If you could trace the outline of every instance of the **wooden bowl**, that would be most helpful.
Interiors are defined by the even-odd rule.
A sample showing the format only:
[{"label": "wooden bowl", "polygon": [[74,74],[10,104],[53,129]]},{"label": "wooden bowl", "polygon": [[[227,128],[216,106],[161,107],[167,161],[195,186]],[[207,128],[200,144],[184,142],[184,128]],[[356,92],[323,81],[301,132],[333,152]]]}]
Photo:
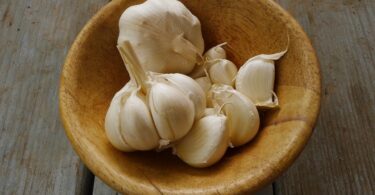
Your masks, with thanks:
[{"label": "wooden bowl", "polygon": [[271,182],[289,167],[303,149],[313,130],[318,115],[320,104],[320,76],[319,65],[314,51],[308,38],[296,21],[278,5],[270,0],[181,0],[201,21],[207,48],[223,42],[228,42],[229,58],[239,65],[243,64],[248,58],[261,53],[274,53],[283,50],[287,44],[287,32],[290,38],[289,51],[276,65],[276,84],[275,89],[280,101],[280,109],[266,112],[262,118],[262,127],[255,140],[245,146],[229,150],[221,161],[212,167],[203,169],[192,168],[167,151],[159,153],[151,152],[122,153],[111,146],[105,135],[103,124],[106,112],[113,96],[129,79],[128,75],[116,47],[118,32],[118,21],[121,14],[128,6],[141,3],[141,0],[114,0],[99,11],[86,25],[75,41],[67,57],[62,73],[60,91],[60,105],[61,117],[67,134],[76,152],[93,173],[116,190],[124,193],[149,194],[163,193],[172,194],[188,194],[203,193],[207,194],[253,192]]}]

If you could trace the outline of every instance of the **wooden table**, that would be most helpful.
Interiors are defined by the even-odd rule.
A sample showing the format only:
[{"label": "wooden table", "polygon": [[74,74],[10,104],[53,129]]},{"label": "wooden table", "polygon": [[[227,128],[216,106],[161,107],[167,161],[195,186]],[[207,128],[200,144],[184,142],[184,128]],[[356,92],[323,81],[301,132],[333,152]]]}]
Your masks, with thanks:
[{"label": "wooden table", "polygon": [[[72,149],[61,126],[59,118],[57,92],[61,68],[67,52],[75,37],[88,19],[109,0],[0,0],[0,7],[0,194],[116,194],[86,169]],[[303,153],[290,169],[260,194],[375,194],[375,0],[277,0],[280,4],[294,15],[304,28],[311,39],[320,59],[323,79],[323,92],[321,114],[313,136]]]}]

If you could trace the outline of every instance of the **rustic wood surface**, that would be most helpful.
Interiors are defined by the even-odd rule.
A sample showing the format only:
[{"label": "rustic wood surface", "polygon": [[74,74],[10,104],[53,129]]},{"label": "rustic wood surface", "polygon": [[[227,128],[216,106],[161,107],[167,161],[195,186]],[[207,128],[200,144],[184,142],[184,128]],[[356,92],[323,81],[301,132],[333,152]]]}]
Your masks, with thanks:
[{"label": "rustic wood surface", "polygon": [[82,165],[78,157],[72,149],[60,123],[58,108],[58,88],[61,68],[67,52],[77,34],[89,18],[101,7],[105,4],[108,0],[92,0],[88,1],[66,0],[0,0],[0,7],[0,194],[89,194],[94,177]]},{"label": "rustic wood surface", "polygon": [[[73,40],[84,24],[107,0],[78,1],[74,0],[55,1],[39,0],[0,0],[0,166],[0,194],[90,194],[92,187],[92,176],[82,165],[68,142],[58,119],[57,100],[57,89],[61,65]],[[300,22],[311,39],[320,59],[323,78],[322,110],[317,127],[308,145],[296,162],[275,184],[275,194],[375,194],[375,128],[374,124],[375,112],[375,36],[375,0],[318,0],[276,0]],[[117,193],[95,178],[94,194],[115,194]]]},{"label": "rustic wood surface", "polygon": [[[103,182],[98,178],[95,178],[95,182],[93,190],[93,195],[119,195],[121,194],[115,191]],[[258,192],[257,192],[253,195],[273,195],[273,187],[272,185],[268,185],[263,189]]]},{"label": "rustic wood surface", "polygon": [[311,39],[320,59],[323,82],[322,104],[319,121],[311,140],[299,159],[293,165],[276,183],[276,194],[368,194],[375,194],[375,51],[375,0],[368,0],[277,0],[281,5],[292,13],[304,28]]}]

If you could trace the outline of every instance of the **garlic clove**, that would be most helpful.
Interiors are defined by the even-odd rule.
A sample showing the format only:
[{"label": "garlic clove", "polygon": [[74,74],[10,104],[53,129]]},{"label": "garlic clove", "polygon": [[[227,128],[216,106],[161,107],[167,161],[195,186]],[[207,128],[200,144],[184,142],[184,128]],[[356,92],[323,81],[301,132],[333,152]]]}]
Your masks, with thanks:
[{"label": "garlic clove", "polygon": [[227,118],[223,115],[210,115],[201,119],[195,123],[191,131],[181,140],[177,142],[174,149],[176,154],[180,158],[186,163],[194,167],[199,167],[201,168],[210,166],[218,161],[222,158],[225,153],[228,146],[229,136],[229,131],[227,125]]},{"label": "garlic clove", "polygon": [[206,95],[202,88],[201,88],[197,82],[196,82],[191,78],[185,75],[181,74],[162,74],[157,76],[159,81],[164,82],[168,84],[170,84],[181,90],[194,104],[195,112],[195,119],[197,119],[201,117],[206,107]]},{"label": "garlic clove", "polygon": [[219,59],[221,60],[216,60],[209,63],[208,67],[208,71],[210,78],[214,84],[224,84],[232,86],[234,85],[235,78],[237,74],[238,70],[235,64],[232,62],[228,60],[224,59]]},{"label": "garlic clove", "polygon": [[221,47],[227,43],[223,43],[210,49],[203,55],[204,61],[197,64],[196,65],[195,67],[189,75],[190,77],[195,79],[198,78],[206,76],[206,70],[211,62],[216,60],[225,59],[226,57],[226,51]]},{"label": "garlic clove", "polygon": [[124,99],[124,104],[121,109],[120,113],[121,129],[121,133],[128,144],[134,149],[143,151],[150,150],[156,148],[159,144],[159,140],[160,140],[149,109],[146,102],[146,98],[138,91],[140,90],[135,90],[125,101]]},{"label": "garlic clove", "polygon": [[221,59],[225,59],[227,58],[226,53],[226,52],[223,48],[222,46],[226,45],[228,43],[223,43],[221,44],[220,44],[212,48],[205,52],[203,57],[208,60]]},{"label": "garlic clove", "polygon": [[194,111],[194,105],[192,101],[180,90],[169,85],[162,83],[154,83],[149,92],[149,104],[153,119],[156,126],[159,135],[162,139],[171,141],[175,141],[181,138],[186,135],[191,128],[193,124],[195,116]]},{"label": "garlic clove", "polygon": [[256,106],[264,108],[270,108],[277,107],[278,105],[277,97],[273,91],[275,78],[275,65],[274,61],[279,59],[286,53],[286,49],[285,51],[278,53],[269,55],[263,54],[254,57],[250,59],[242,66],[238,72],[235,85],[237,90],[245,95],[249,98],[254,102]]},{"label": "garlic clove", "polygon": [[213,101],[218,105],[222,107],[224,113],[228,118],[228,123],[230,131],[230,139],[231,145],[235,146],[239,146],[244,144],[248,142],[254,138],[258,131],[260,123],[259,115],[255,105],[251,101],[251,100],[241,93],[233,89],[228,88],[228,86],[222,85],[214,85],[212,91],[213,89]]},{"label": "garlic clove", "polygon": [[105,120],[105,129],[106,135],[111,144],[116,148],[122,151],[129,152],[136,150],[130,146],[125,140],[121,134],[120,121],[120,112],[122,104],[122,101],[121,101],[124,96],[129,96],[131,91],[132,90],[136,89],[134,83],[130,82],[129,82],[118,92],[117,92],[112,100],[109,108],[106,115]]},{"label": "garlic clove", "polygon": [[201,58],[204,50],[204,43],[199,20],[180,2],[176,0],[148,0],[141,4],[132,6],[125,10],[119,21],[119,30],[118,45],[122,46],[126,41],[130,42],[138,56],[140,63],[144,70],[165,73],[182,73],[186,74],[192,71],[197,61],[197,58]]},{"label": "garlic clove", "polygon": [[195,80],[203,90],[205,94],[207,94],[212,85],[210,79],[207,77],[202,77],[195,79]]}]

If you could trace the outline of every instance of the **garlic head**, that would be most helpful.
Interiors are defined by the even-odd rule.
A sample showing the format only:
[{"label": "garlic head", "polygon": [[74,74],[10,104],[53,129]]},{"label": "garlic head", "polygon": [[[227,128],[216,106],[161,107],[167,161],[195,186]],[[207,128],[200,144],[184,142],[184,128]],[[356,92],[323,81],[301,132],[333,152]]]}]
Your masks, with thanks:
[{"label": "garlic head", "polygon": [[148,0],[141,4],[132,6],[125,10],[120,19],[119,24],[120,31],[118,39],[118,45],[122,47],[125,41],[129,41],[138,55],[140,63],[146,71],[150,71],[164,73],[189,73],[194,67],[196,62],[202,58],[202,54],[204,50],[204,44],[200,22],[182,3],[176,0]]}]

